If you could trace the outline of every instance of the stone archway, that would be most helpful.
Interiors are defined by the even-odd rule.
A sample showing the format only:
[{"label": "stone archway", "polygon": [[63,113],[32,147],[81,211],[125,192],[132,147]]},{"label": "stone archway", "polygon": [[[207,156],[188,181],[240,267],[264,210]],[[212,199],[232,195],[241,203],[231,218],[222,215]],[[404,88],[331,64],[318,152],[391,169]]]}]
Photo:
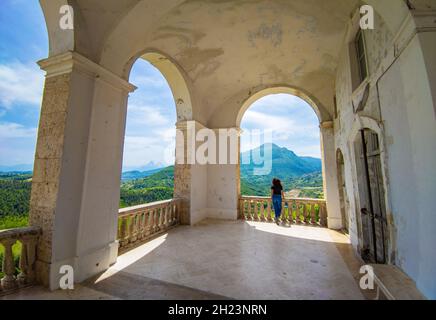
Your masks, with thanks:
[{"label": "stone archway", "polygon": [[260,88],[250,95],[243,103],[239,110],[236,120],[236,127],[240,126],[243,116],[253,103],[262,98],[269,95],[276,94],[287,94],[298,97],[305,101],[310,105],[317,116],[320,123],[331,120],[329,113],[321,104],[317,99],[303,90],[298,88],[296,88],[289,86],[279,85],[265,88]]},{"label": "stone archway", "polygon": [[[185,159],[186,155],[176,153],[185,153],[186,140],[188,135],[186,123],[193,120],[193,111],[189,80],[182,68],[176,64],[176,62],[167,55],[155,50],[143,50],[127,61],[123,78],[128,79],[132,68],[135,62],[139,59],[144,59],[153,65],[163,76],[166,80],[172,92],[176,108],[177,122],[175,125],[177,130],[175,159]],[[174,198],[182,200],[181,211],[181,224],[191,224],[191,184],[192,180],[191,165],[184,160],[182,164],[175,160],[174,175]],[[183,143],[183,147],[180,146],[179,143]]]},{"label": "stone archway", "polygon": [[[338,49],[342,42],[351,11],[359,1],[332,0],[321,5],[299,0],[289,3],[281,1],[204,1],[206,2],[177,0],[169,2],[154,0],[105,1],[105,11],[94,2],[78,0],[40,0],[46,19],[50,42],[50,58],[40,63],[47,73],[36,154],[30,218],[31,224],[43,227],[43,234],[38,247],[38,280],[55,288],[58,284],[60,266],[66,264],[75,266],[76,280],[80,281],[107,268],[116,258],[116,216],[118,202],[124,126],[128,95],[135,88],[127,82],[131,64],[141,55],[167,70],[167,80],[174,76],[172,89],[176,102],[180,102],[179,127],[183,128],[185,120],[198,120],[212,129],[236,126],[242,105],[255,95],[281,84],[292,84],[287,90],[299,91],[314,106],[320,120],[322,135],[323,157],[330,228],[341,228],[341,221],[337,181],[334,130],[331,117],[336,89],[336,81],[341,84],[346,80],[337,77]],[[198,204],[199,210],[235,215],[236,203],[233,188],[226,195],[222,190],[215,196],[212,188],[206,196],[207,202]],[[183,195],[189,197],[206,189],[228,173],[229,183],[234,184],[234,168],[209,168],[203,168],[195,190],[188,184],[184,184]],[[402,24],[404,16],[410,13],[404,1],[389,6],[377,0],[367,0],[384,19],[388,12],[396,11],[385,23],[394,31]],[[59,8],[63,5],[73,5],[77,23],[74,30],[59,30]],[[316,29],[300,34],[300,30],[316,21]],[[184,177],[191,176],[191,166],[181,168]],[[248,19],[235,19],[233,15],[247,15]],[[280,25],[295,23],[291,28],[281,29]],[[187,85],[176,85],[182,77]],[[144,53],[144,48],[160,48]],[[161,50],[168,53],[161,61]],[[316,94],[316,98],[297,87]],[[210,24],[211,18],[221,23]],[[223,203],[232,205],[223,208]],[[300,19],[292,19],[297,14]]]},{"label": "stone archway", "polygon": [[[256,101],[268,95],[281,93],[288,94],[299,97],[308,103],[312,108],[319,120],[320,124],[321,142],[320,140],[321,150],[322,166],[324,195],[327,203],[328,217],[328,226],[332,229],[341,229],[343,225],[343,221],[340,212],[339,194],[338,187],[336,169],[336,159],[333,122],[329,113],[315,98],[304,90],[282,85],[265,88],[260,89],[243,102],[240,108],[235,121],[237,127],[239,128],[243,116],[250,106]],[[240,186],[240,170],[238,165],[236,181]],[[238,196],[241,197],[240,188],[238,188]]]}]

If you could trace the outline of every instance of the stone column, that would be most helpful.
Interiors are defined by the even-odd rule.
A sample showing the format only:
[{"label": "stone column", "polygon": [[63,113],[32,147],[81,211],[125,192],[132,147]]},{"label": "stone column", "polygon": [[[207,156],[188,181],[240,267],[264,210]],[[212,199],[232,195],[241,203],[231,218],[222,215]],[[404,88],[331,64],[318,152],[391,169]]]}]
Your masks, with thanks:
[{"label": "stone column", "polygon": [[185,121],[180,121],[176,124],[178,132],[176,146],[176,161],[174,183],[174,197],[183,200],[181,219],[182,224],[194,225],[207,217],[207,199],[208,173],[206,164],[198,163],[196,157],[197,149],[202,143],[196,140],[197,133],[206,127],[197,121],[193,120],[187,120]]},{"label": "stone column", "polygon": [[212,129],[217,139],[216,163],[212,163],[208,164],[208,178],[207,217],[218,219],[233,220],[238,220],[240,189],[240,128],[220,128],[218,129]]},{"label": "stone column", "polygon": [[342,229],[342,221],[338,187],[335,144],[333,122],[331,121],[327,121],[320,124],[321,136],[321,141],[323,180],[324,193],[327,204],[328,217],[327,222],[329,229]]},{"label": "stone column", "polygon": [[124,138],[126,110],[128,93],[135,89],[129,83],[75,52],[68,52],[42,61],[38,64],[47,72],[42,105],[35,159],[30,208],[30,225],[42,227],[42,233],[38,245],[36,268],[37,281],[53,289],[59,287],[59,270],[62,265],[69,265],[73,267],[75,280],[79,282],[105,269],[116,260],[118,247],[116,239],[122,152]]},{"label": "stone column", "polygon": [[[192,150],[189,145],[188,140],[192,134],[192,129],[189,125],[189,121],[181,121],[176,124],[177,133],[176,134],[176,158],[174,172],[174,199],[181,199],[181,206],[179,207],[181,224],[188,225],[191,223],[190,214],[191,184],[191,176]],[[195,157],[195,150],[194,152],[194,159]]]}]

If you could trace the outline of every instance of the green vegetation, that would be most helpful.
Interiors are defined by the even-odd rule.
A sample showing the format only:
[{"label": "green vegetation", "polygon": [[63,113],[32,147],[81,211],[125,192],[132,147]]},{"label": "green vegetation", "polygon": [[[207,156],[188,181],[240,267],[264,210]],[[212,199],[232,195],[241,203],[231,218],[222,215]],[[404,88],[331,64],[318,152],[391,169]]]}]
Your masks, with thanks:
[{"label": "green vegetation", "polygon": [[[0,230],[28,226],[28,214],[30,197],[31,183],[31,173],[12,172],[10,173],[0,173]],[[16,269],[17,267],[16,273],[18,273],[18,266],[21,249],[21,243],[17,242],[13,247],[13,253]],[[0,245],[0,261],[3,261],[4,247]],[[3,277],[1,262],[0,264],[0,278]]]},{"label": "green vegetation", "polygon": [[[297,190],[300,197],[323,198],[322,185],[321,160],[312,158],[299,157],[287,149],[272,145],[273,156],[272,169],[270,175],[253,176],[254,165],[248,164],[241,165],[241,191],[242,195],[263,196],[269,196],[272,177],[281,178],[286,191]],[[149,172],[133,172],[123,174],[123,180],[121,184],[120,203],[121,208],[173,198],[174,184],[174,165],[160,170],[153,170]],[[0,230],[28,226],[28,218],[32,172],[13,172],[11,173],[0,173]],[[21,244],[18,242],[13,248],[14,258],[17,268],[21,248]],[[0,262],[2,260],[4,249],[0,244]],[[0,277],[2,276],[0,265]],[[291,214],[296,215],[295,211]]]},{"label": "green vegetation", "polygon": [[27,216],[29,209],[30,194],[31,186],[31,174],[27,173],[0,173],[0,219],[9,216],[17,217],[18,216]]},{"label": "green vegetation", "polygon": [[144,178],[126,181],[122,183],[121,187],[120,206],[122,208],[147,203],[169,199],[173,198],[174,184],[174,166],[170,166],[156,173],[154,173]]},{"label": "green vegetation", "polygon": [[[263,167],[253,164],[250,160],[250,164],[241,164],[241,194],[248,196],[269,196],[271,192],[271,182],[273,178],[278,178],[282,181],[285,191],[295,190],[299,192],[299,197],[318,198],[323,198],[323,185],[321,169],[321,159],[306,157],[299,157],[293,151],[271,144],[272,156],[271,172],[267,175],[255,175],[254,170]],[[252,154],[259,154],[263,156],[266,144],[252,151]],[[249,156],[250,152],[241,154],[242,159]]]}]

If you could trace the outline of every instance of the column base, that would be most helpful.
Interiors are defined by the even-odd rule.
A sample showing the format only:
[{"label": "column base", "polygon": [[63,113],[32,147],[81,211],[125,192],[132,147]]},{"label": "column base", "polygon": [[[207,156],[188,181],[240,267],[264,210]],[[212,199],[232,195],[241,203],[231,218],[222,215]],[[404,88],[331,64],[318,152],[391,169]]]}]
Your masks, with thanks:
[{"label": "column base", "polygon": [[116,262],[118,255],[118,248],[119,246],[118,241],[114,241],[103,248],[75,257],[52,263],[49,267],[50,272],[49,285],[50,290],[56,290],[60,288],[60,279],[65,275],[60,273],[61,267],[66,265],[72,267],[74,272],[74,283],[80,283],[88,279],[93,276],[105,271]]},{"label": "column base", "polygon": [[327,220],[327,226],[329,229],[336,230],[341,230],[343,227],[342,222],[342,218],[330,217],[328,217]]}]

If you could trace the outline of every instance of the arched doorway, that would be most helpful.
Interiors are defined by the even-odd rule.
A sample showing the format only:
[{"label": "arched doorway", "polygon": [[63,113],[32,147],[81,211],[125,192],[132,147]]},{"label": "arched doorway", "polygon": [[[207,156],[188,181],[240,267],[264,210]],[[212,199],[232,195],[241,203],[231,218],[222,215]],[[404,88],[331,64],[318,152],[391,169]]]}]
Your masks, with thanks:
[{"label": "arched doorway", "polygon": [[245,196],[269,196],[272,178],[279,178],[284,186],[286,195],[290,197],[311,198],[324,199],[320,139],[319,120],[308,103],[304,100],[294,95],[281,93],[264,96],[253,102],[245,113],[241,122],[241,180],[241,194]]},{"label": "arched doorway", "polygon": [[[326,225],[330,228],[338,230],[342,228],[342,220],[340,210],[338,188],[336,168],[336,151],[335,147],[333,121],[331,121],[331,116],[328,110],[312,95],[308,92],[300,88],[296,88],[288,86],[281,85],[266,88],[264,87],[250,95],[242,104],[238,111],[236,119],[236,126],[240,128],[242,119],[245,113],[253,103],[266,96],[273,94],[289,94],[304,100],[306,104],[310,106],[316,114],[319,126],[316,130],[320,131],[321,158],[322,168],[323,192],[326,203],[326,210],[328,214]],[[237,180],[240,181],[240,170],[237,171]],[[239,197],[241,197],[241,193],[239,189]]]},{"label": "arched doorway", "polygon": [[382,171],[381,151],[379,135],[375,131],[365,128],[360,130],[355,140],[354,145],[359,201],[357,204],[359,209],[357,214],[361,232],[360,241],[360,248],[362,257],[366,262],[385,263],[388,261],[388,230],[385,199],[385,194],[384,179]]},{"label": "arched doorway", "polygon": [[133,66],[130,77],[130,82],[136,86],[137,90],[129,96],[123,154],[123,166],[121,185],[120,208],[125,208],[160,201],[168,200],[173,198],[174,188],[175,141],[176,131],[175,125],[177,117],[174,98],[167,81],[160,71],[145,59],[138,59]]},{"label": "arched doorway", "polygon": [[[182,206],[179,208],[181,212],[180,220],[182,224],[191,224],[191,218],[190,212],[191,208],[191,168],[187,161],[178,161],[185,158],[186,154],[184,146],[180,148],[180,143],[185,144],[187,136],[187,127],[186,123],[193,119],[193,110],[190,91],[188,87],[188,83],[182,69],[168,56],[154,50],[143,50],[130,59],[126,64],[124,77],[129,80],[132,69],[136,61],[139,59],[145,60],[158,70],[165,79],[172,92],[176,114],[177,122],[174,127],[178,130],[175,135],[174,152],[173,157],[179,160],[174,162],[174,188],[173,197],[182,200]],[[184,154],[175,154],[180,151]]]}]

